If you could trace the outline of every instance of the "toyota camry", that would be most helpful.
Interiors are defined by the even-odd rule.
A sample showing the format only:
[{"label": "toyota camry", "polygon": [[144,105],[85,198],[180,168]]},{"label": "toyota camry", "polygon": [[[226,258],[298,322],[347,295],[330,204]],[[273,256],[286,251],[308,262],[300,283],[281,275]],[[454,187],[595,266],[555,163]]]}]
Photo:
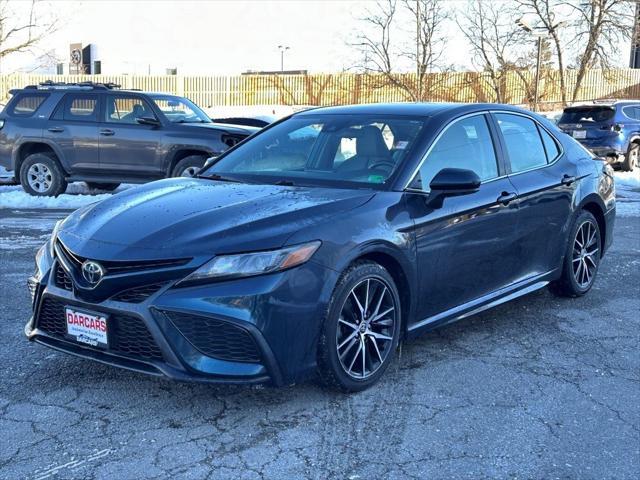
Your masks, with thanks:
[{"label": "toyota camry", "polygon": [[491,104],[380,104],[315,109],[292,115],[210,161],[197,177],[162,180],[127,190],[103,201],[80,209],[56,225],[50,240],[37,252],[35,274],[28,280],[34,311],[24,330],[30,340],[77,356],[136,371],[175,379],[207,382],[293,384],[316,374],[326,385],[346,391],[360,391],[378,381],[393,360],[400,341],[547,286],[557,295],[579,297],[593,286],[603,254],[611,243],[615,211],[614,185],[611,168],[542,117],[514,107]]}]

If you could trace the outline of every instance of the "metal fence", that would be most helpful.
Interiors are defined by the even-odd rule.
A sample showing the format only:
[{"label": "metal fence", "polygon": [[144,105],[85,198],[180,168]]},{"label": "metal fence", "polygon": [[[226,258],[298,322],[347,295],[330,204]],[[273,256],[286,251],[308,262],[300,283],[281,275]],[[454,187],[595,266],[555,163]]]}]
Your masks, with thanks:
[{"label": "metal fence", "polygon": [[[398,74],[392,80],[379,75],[338,73],[333,74],[291,75],[187,76],[163,76],[97,75],[91,76],[10,74],[0,76],[0,101],[6,101],[10,89],[51,80],[58,82],[112,82],[127,88],[170,93],[187,96],[203,107],[247,105],[333,105],[363,103],[408,101],[413,99],[408,92],[417,83],[415,74]],[[533,72],[505,73],[498,83],[486,72],[450,72],[429,74],[423,82],[426,86],[422,98],[427,101],[480,102],[494,102],[500,100],[506,103],[531,105]],[[588,71],[575,97],[579,101],[609,98],[640,98],[640,70],[630,69]],[[541,77],[539,92],[540,104],[549,106],[560,103],[562,99],[558,71],[544,71]],[[576,71],[568,70],[564,76],[570,101],[576,80]]]}]

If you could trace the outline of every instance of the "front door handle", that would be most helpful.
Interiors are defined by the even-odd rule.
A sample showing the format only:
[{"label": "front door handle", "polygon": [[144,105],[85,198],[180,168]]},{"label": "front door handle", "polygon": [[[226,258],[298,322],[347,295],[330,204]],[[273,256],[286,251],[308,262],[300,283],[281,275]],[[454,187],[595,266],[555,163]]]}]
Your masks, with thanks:
[{"label": "front door handle", "polygon": [[113,130],[109,129],[101,129],[100,132],[101,135],[106,136],[112,136],[116,133]]},{"label": "front door handle", "polygon": [[514,200],[519,196],[514,192],[508,192],[504,191],[497,199],[497,202],[505,206],[509,204],[509,203]]},{"label": "front door handle", "polygon": [[64,131],[64,128],[62,127],[49,127],[47,130],[50,132],[56,133],[60,133]]},{"label": "front door handle", "polygon": [[561,180],[561,184],[564,185],[570,185],[576,181],[577,179],[577,177],[568,175],[569,174],[564,174]]}]

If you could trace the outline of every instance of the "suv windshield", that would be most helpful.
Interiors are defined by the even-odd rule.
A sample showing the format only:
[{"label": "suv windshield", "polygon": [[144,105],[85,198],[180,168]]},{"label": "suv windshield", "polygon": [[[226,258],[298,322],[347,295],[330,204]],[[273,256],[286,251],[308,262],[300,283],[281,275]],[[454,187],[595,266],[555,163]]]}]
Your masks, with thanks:
[{"label": "suv windshield", "polygon": [[168,120],[173,123],[212,123],[211,120],[201,109],[188,99],[181,97],[166,95],[148,95]]},{"label": "suv windshield", "polygon": [[604,122],[612,119],[615,113],[615,109],[608,106],[588,106],[586,107],[573,107],[565,109],[558,123],[571,123],[598,122]]},{"label": "suv windshield", "polygon": [[249,182],[341,186],[373,186],[380,188],[391,176],[410,153],[425,123],[424,118],[352,115],[319,115],[293,117],[267,130],[224,155],[199,176],[216,178],[231,177]]}]

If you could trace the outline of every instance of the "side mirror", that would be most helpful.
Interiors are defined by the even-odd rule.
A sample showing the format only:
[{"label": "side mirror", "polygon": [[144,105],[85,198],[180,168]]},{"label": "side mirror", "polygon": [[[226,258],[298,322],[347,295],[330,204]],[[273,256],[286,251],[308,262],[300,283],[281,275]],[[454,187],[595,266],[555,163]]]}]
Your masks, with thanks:
[{"label": "side mirror", "polygon": [[161,125],[159,121],[155,118],[153,117],[138,117],[135,119],[138,124],[147,125],[157,127]]},{"label": "side mirror", "polygon": [[454,168],[445,168],[438,172],[429,184],[430,192],[426,203],[434,208],[440,208],[445,197],[450,196],[456,196],[469,194],[478,191],[481,181],[478,175],[471,170]]},{"label": "side mirror", "polygon": [[202,171],[210,167],[210,166],[214,164],[218,157],[217,156],[213,156],[208,158],[207,158],[201,170]]}]

